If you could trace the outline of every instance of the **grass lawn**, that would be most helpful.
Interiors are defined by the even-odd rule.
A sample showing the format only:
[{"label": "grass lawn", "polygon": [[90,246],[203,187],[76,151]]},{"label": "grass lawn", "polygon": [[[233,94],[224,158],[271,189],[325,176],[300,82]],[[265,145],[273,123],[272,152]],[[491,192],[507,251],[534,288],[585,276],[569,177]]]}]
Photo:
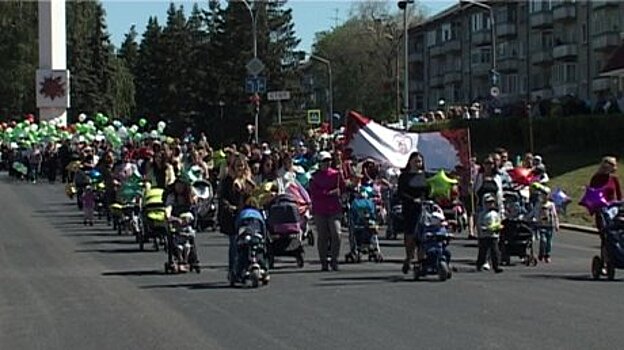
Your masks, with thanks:
[{"label": "grass lawn", "polygon": [[549,185],[551,189],[560,188],[573,199],[567,208],[567,215],[561,215],[561,221],[574,224],[589,226],[594,226],[594,220],[588,213],[586,209],[578,204],[584,193],[584,187],[588,184],[591,177],[598,168],[601,159],[604,154],[588,153],[570,153],[566,154],[545,154],[544,159],[551,177]]}]

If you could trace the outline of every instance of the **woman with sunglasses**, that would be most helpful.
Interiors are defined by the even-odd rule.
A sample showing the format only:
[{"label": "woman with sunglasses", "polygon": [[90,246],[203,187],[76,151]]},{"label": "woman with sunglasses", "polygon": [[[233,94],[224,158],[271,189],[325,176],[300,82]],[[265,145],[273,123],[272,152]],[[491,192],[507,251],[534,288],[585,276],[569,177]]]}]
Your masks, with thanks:
[{"label": "woman with sunglasses", "polygon": [[331,259],[331,267],[333,271],[338,271],[338,261],[340,250],[340,239],[342,207],[340,198],[345,186],[344,182],[339,172],[331,167],[332,155],[328,152],[324,151],[319,153],[320,164],[319,165],[319,170],[315,172],[310,182],[310,193],[312,205],[312,212],[317,229],[318,240],[317,244],[322,271],[328,271],[328,253],[330,253]]},{"label": "woman with sunglasses", "polygon": [[408,274],[418,244],[418,237],[417,226],[421,218],[422,202],[429,195],[429,188],[426,179],[424,157],[418,152],[412,152],[409,157],[407,164],[402,170],[398,180],[398,195],[402,202],[402,209],[404,220],[404,240],[406,257],[402,269],[403,274]]}]

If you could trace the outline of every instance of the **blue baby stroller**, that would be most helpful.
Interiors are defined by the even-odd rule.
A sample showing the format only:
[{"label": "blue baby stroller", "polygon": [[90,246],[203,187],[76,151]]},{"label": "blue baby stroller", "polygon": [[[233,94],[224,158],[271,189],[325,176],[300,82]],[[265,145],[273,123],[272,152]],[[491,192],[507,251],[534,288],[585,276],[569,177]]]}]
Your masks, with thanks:
[{"label": "blue baby stroller", "polygon": [[374,201],[368,197],[372,190],[365,186],[362,190],[351,203],[349,213],[349,235],[350,251],[345,257],[346,262],[359,263],[363,254],[368,255],[368,261],[383,262],[383,256],[379,244],[376,221],[376,213]]},{"label": "blue baby stroller", "polygon": [[416,280],[428,275],[438,275],[440,281],[445,281],[451,278],[452,274],[450,266],[451,254],[447,247],[452,236],[446,229],[444,212],[439,205],[432,201],[425,201],[422,206],[421,218],[418,227],[421,254],[425,257],[421,260],[414,262],[414,279]]},{"label": "blue baby stroller", "polygon": [[267,257],[267,238],[265,221],[261,212],[254,208],[246,208],[240,212],[235,221],[235,226],[237,234],[236,242],[237,244],[237,254],[234,271],[230,271],[230,285],[233,286],[236,282],[244,284],[250,281],[253,288],[258,287],[260,282],[264,285],[268,284],[269,280]]},{"label": "blue baby stroller", "polygon": [[592,277],[597,280],[601,275],[605,275],[609,281],[615,279],[615,269],[624,269],[624,202],[617,202],[611,204],[600,212],[603,227],[600,233],[602,242],[601,247],[601,254],[593,257],[592,264]]},{"label": "blue baby stroller", "polygon": [[503,227],[500,233],[499,247],[501,254],[501,263],[507,265],[511,265],[511,257],[519,257],[526,266],[537,266],[537,259],[534,252],[534,228],[528,221],[527,216],[529,211],[525,200],[521,193],[517,190],[506,190],[503,195],[504,203],[505,218],[502,223]]},{"label": "blue baby stroller", "polygon": [[404,230],[404,220],[403,215],[402,204],[400,198],[398,194],[398,187],[394,185],[388,192],[388,213],[386,233],[386,239],[396,239],[399,233],[402,233]]}]

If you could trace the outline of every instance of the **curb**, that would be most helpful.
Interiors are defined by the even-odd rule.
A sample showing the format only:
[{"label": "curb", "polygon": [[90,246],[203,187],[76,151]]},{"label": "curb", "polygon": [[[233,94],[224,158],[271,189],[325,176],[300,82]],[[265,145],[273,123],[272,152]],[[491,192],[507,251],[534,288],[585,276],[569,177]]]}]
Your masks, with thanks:
[{"label": "curb", "polygon": [[576,225],[572,224],[564,223],[560,223],[560,228],[579,232],[591,234],[598,234],[598,230],[595,228],[587,226]]}]

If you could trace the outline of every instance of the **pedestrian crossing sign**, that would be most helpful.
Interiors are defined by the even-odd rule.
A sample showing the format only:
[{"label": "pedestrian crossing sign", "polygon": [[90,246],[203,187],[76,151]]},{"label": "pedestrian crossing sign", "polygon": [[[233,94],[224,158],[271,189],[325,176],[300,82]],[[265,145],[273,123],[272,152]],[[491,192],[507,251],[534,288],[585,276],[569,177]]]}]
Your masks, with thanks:
[{"label": "pedestrian crossing sign", "polygon": [[321,124],[321,110],[316,109],[314,110],[308,110],[307,112],[307,116],[308,124],[312,124],[319,125]]}]

